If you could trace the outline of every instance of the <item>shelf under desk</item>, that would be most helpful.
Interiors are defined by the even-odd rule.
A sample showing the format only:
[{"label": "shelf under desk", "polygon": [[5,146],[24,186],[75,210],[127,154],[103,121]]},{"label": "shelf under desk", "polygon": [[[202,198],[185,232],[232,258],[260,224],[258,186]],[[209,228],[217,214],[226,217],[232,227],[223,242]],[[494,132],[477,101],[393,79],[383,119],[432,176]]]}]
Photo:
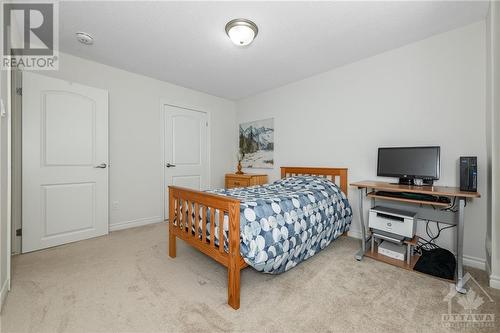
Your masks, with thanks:
[{"label": "shelf under desk", "polygon": [[[410,255],[409,265],[406,260],[400,260],[389,257],[382,254],[378,253],[378,244],[375,242],[373,246],[373,252],[372,249],[366,251],[365,256],[395,266],[405,269],[409,270],[413,270],[416,263],[420,257],[419,255]],[[412,240],[406,240],[403,242],[405,246],[411,245],[414,248],[417,244],[418,240],[418,236],[414,236]]]},{"label": "shelf under desk", "polygon": [[414,267],[420,256],[416,255],[413,255],[410,260],[411,260],[410,265],[407,264],[405,259],[404,261],[392,258],[384,255],[377,252],[378,250],[378,245],[375,245],[374,250],[375,251],[368,250],[365,254],[365,256],[385,263],[405,269],[412,271]]}]

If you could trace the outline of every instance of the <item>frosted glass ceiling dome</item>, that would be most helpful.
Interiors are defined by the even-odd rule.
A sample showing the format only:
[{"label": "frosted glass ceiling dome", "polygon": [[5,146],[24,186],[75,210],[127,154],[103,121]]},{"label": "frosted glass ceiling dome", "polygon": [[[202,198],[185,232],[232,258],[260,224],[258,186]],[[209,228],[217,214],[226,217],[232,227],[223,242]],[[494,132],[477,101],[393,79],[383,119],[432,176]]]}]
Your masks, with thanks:
[{"label": "frosted glass ceiling dome", "polygon": [[258,28],[256,24],[249,20],[240,18],[232,20],[226,24],[225,31],[228,36],[235,45],[241,46],[245,46],[250,44],[254,40],[258,33]]}]

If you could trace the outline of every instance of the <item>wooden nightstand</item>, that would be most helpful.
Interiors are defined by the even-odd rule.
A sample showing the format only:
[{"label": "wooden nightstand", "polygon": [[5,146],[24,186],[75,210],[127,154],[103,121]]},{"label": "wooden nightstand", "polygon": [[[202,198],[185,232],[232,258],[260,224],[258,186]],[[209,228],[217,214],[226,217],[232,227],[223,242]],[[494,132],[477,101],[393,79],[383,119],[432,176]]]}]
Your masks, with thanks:
[{"label": "wooden nightstand", "polygon": [[264,174],[225,174],[225,188],[227,189],[241,187],[245,187],[257,185],[261,185],[267,183],[268,176]]}]

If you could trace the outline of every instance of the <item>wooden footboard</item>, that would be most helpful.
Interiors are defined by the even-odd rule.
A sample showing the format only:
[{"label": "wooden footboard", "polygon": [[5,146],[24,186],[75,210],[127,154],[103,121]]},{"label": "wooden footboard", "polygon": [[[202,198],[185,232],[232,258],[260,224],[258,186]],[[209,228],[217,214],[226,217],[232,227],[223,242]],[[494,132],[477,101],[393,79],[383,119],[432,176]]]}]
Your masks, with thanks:
[{"label": "wooden footboard", "polygon": [[[240,201],[232,198],[169,185],[169,257],[176,258],[176,238],[180,238],[228,268],[228,304],[236,310],[240,307],[240,270],[247,266],[240,254]],[[224,216],[227,216],[228,236],[228,253],[224,248]],[[218,235],[219,244],[215,244],[215,223],[219,224]],[[206,229],[208,215],[210,223],[209,231]]]}]

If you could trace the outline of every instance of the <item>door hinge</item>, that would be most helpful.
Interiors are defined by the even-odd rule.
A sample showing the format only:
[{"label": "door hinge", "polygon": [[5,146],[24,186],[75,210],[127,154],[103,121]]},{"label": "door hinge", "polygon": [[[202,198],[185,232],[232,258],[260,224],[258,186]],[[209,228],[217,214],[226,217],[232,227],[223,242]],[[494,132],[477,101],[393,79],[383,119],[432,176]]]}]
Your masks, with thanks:
[{"label": "door hinge", "polygon": [[22,96],[22,88],[16,88],[16,94],[20,96]]},{"label": "door hinge", "polygon": [[22,228],[18,228],[20,229],[16,229],[16,236],[22,236]]}]

